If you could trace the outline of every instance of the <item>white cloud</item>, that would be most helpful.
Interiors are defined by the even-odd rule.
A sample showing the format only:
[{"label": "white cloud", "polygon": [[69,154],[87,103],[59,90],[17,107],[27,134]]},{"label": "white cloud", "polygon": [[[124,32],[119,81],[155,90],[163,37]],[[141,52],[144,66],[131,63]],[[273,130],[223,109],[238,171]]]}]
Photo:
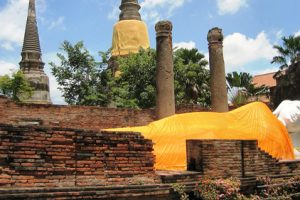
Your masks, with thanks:
[{"label": "white cloud", "polygon": [[14,48],[11,42],[3,42],[1,45],[2,48],[8,51],[13,51],[14,49]]},{"label": "white cloud", "polygon": [[145,0],[140,3],[140,4],[142,8],[142,13],[143,19],[147,21],[151,21],[156,22],[163,18],[167,18],[173,15],[174,10],[175,10],[181,7],[186,3],[190,1],[191,0]]},{"label": "white cloud", "polygon": [[63,30],[64,30],[66,29],[64,23],[65,18],[62,16],[61,16],[56,20],[51,22],[48,28],[50,30],[57,28],[59,28]]},{"label": "white cloud", "polygon": [[15,72],[20,68],[14,63],[9,62],[2,60],[0,60],[0,76],[3,75],[13,75],[11,74]]},{"label": "white cloud", "polygon": [[255,75],[265,74],[270,73],[277,72],[279,70],[278,67],[271,67],[273,68],[268,68],[261,70],[253,71],[252,74]]},{"label": "white cloud", "polygon": [[229,14],[233,14],[237,13],[240,9],[247,6],[247,1],[249,0],[217,0],[218,12],[221,15]]},{"label": "white cloud", "polygon": [[256,38],[249,38],[244,35],[240,33],[234,33],[225,37],[224,42],[224,57],[226,65],[227,71],[232,71],[237,69],[249,63],[263,59],[271,60],[276,54],[276,52],[264,31],[258,34]]},{"label": "white cloud", "polygon": [[[7,3],[5,4],[3,8],[0,8],[0,25],[1,29],[0,34],[0,47],[6,50],[13,50],[15,45],[16,46],[21,46],[23,41],[24,34],[27,14],[28,6],[28,0],[6,0]],[[40,14],[46,10],[46,5],[45,0],[38,0],[37,3],[37,9]]]},{"label": "white cloud", "polygon": [[300,36],[300,29],[299,31],[295,33],[296,38],[298,36]]},{"label": "white cloud", "polygon": [[196,43],[192,41],[188,41],[190,42],[183,42],[175,43],[173,44],[174,48],[180,48],[191,49],[196,48]]},{"label": "white cloud", "polygon": [[27,13],[28,4],[28,0],[8,0],[6,5],[0,11],[0,25],[1,29],[0,34],[0,43],[3,48],[3,44],[7,44],[9,43],[12,45],[21,45],[23,40]]},{"label": "white cloud", "polygon": [[49,78],[50,92],[51,99],[53,104],[61,105],[65,105],[67,103],[64,100],[63,96],[62,98],[62,93],[58,88],[59,86],[55,78],[52,74],[48,74]]}]

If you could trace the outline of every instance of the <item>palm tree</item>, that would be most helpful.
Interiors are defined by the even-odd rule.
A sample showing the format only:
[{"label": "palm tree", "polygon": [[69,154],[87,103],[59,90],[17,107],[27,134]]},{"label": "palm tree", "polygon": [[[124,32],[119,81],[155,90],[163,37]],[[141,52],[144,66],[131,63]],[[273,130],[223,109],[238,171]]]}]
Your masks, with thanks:
[{"label": "palm tree", "polygon": [[291,65],[296,63],[297,58],[297,54],[299,54],[300,52],[300,36],[294,36],[290,35],[292,36],[282,38],[283,42],[283,46],[275,45],[274,46],[274,47],[277,51],[279,55],[274,57],[273,58],[271,62],[272,64],[274,63],[279,64],[281,65],[281,69],[288,67],[291,63]]},{"label": "palm tree", "polygon": [[207,107],[210,103],[209,80],[209,72],[206,68],[208,63],[204,55],[199,52],[195,47],[194,49],[177,49],[174,53],[174,63],[175,81],[176,93],[177,99],[181,99],[183,101],[180,103],[186,103],[199,104]]},{"label": "palm tree", "polygon": [[247,97],[257,97],[261,95],[268,95],[269,91],[269,89],[268,87],[263,85],[258,87],[259,86],[255,86],[252,82],[253,78],[249,73],[241,72],[239,73],[237,72],[227,73],[226,79],[230,86],[238,88],[238,91],[237,96],[234,96],[233,99],[235,99],[239,101],[245,101],[249,98]]},{"label": "palm tree", "polygon": [[226,79],[230,85],[232,87],[236,87],[248,89],[252,83],[252,81],[253,77],[248,73],[242,72],[239,73],[235,71],[236,72],[228,73]]}]

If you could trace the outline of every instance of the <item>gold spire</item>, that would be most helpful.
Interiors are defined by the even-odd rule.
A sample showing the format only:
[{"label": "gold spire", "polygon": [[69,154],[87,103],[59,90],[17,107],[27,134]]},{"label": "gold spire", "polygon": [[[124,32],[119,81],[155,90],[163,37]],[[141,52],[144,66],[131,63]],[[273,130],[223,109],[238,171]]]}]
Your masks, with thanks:
[{"label": "gold spire", "polygon": [[150,47],[147,25],[141,20],[141,16],[139,12],[141,6],[139,5],[137,0],[122,0],[120,7],[121,12],[119,20],[114,27],[112,45],[112,55],[114,57],[127,55],[131,53],[137,53],[140,48],[146,49]]}]

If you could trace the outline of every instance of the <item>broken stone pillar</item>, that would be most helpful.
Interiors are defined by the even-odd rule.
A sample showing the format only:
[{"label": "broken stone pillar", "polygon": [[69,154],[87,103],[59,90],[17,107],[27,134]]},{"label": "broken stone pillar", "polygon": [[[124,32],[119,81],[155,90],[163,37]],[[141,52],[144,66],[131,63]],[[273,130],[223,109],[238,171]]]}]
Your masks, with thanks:
[{"label": "broken stone pillar", "polygon": [[175,106],[174,83],[173,59],[172,36],[172,23],[169,21],[160,21],[155,25],[156,34],[157,48],[156,46],[157,56],[157,63],[156,67],[157,71],[156,78],[157,93],[156,98],[156,107],[157,119],[161,119],[175,114]]},{"label": "broken stone pillar", "polygon": [[225,67],[223,55],[223,38],[222,29],[216,28],[212,28],[208,33],[207,39],[209,43],[209,58],[210,68],[211,80],[210,84],[211,90],[212,110],[215,112],[227,112],[228,110],[228,102],[226,82],[225,71]]}]

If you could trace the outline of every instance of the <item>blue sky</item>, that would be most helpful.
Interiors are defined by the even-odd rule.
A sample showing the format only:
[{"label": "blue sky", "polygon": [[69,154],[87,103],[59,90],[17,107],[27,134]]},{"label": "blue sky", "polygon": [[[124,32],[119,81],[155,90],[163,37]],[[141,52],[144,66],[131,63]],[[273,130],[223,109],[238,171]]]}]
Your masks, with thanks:
[{"label": "blue sky", "polygon": [[[173,41],[175,46],[190,48],[195,47],[207,55],[208,50],[206,37],[208,30],[216,26],[222,28],[225,37],[224,42],[224,53],[227,73],[234,70],[245,71],[254,74],[276,71],[279,67],[270,64],[270,60],[276,53],[272,47],[276,44],[281,44],[281,36],[300,35],[299,12],[300,0],[140,0],[142,17],[147,24],[152,47],[156,47],[154,25],[158,20],[165,19],[172,21],[174,27],[173,32]],[[106,51],[111,45],[113,25],[117,22],[119,12],[118,7],[122,0],[36,0],[40,39],[43,55],[43,59],[46,64],[45,69],[50,78],[51,95],[53,102],[59,104],[63,102],[55,80],[47,63],[51,61],[57,62],[56,54],[59,50],[60,45],[65,39],[74,43],[82,40],[87,48],[96,56],[98,51]],[[18,68],[18,63],[21,59],[20,54],[24,33],[28,4],[28,0],[0,0],[0,75],[9,73]]]}]

